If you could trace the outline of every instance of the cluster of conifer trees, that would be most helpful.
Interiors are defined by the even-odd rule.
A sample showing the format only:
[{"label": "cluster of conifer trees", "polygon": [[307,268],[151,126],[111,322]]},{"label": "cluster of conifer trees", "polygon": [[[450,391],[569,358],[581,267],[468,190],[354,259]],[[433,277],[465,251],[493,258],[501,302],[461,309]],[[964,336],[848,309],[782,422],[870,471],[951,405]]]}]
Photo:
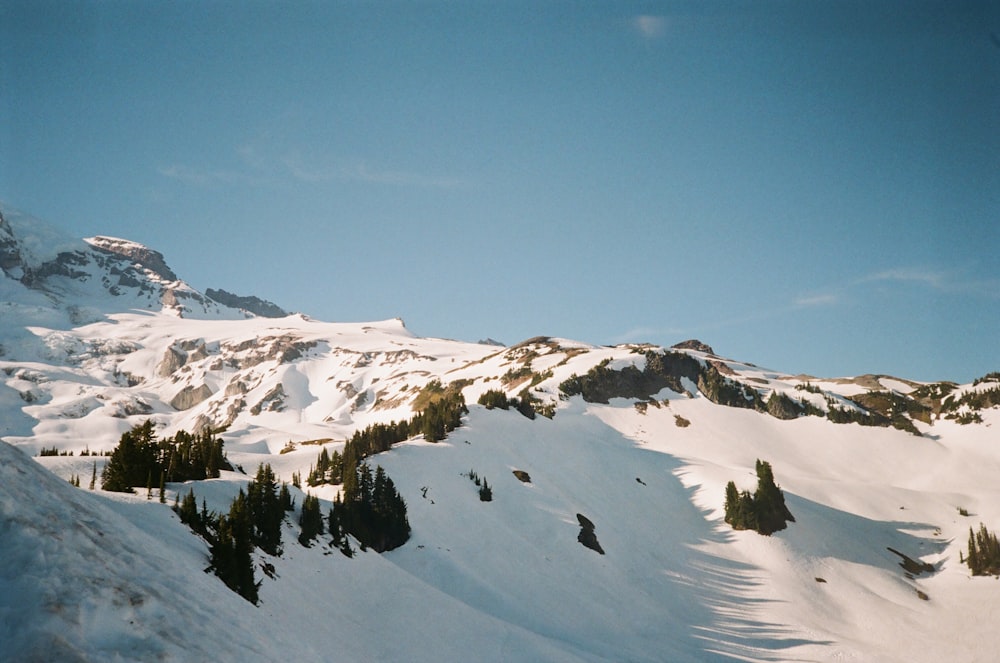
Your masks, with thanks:
[{"label": "cluster of conifer trees", "polygon": [[299,542],[304,546],[309,547],[312,540],[323,533],[324,529],[320,507],[319,498],[308,493],[303,499],[299,523],[301,530],[299,538]]},{"label": "cluster of conifer trees", "polygon": [[[408,540],[410,531],[405,502],[381,466],[377,466],[374,473],[364,460],[418,434],[435,443],[461,425],[461,415],[469,413],[460,390],[432,389],[433,399],[411,419],[387,424],[373,424],[355,433],[346,442],[342,452],[335,450],[331,455],[324,446],[306,478],[309,487],[323,484],[344,485],[328,516],[328,527],[333,543],[349,556],[353,554],[346,534],[353,535],[361,547],[381,552],[398,547]],[[300,540],[304,545],[323,533],[323,521],[319,513],[319,499],[307,496],[299,522],[302,529]]]},{"label": "cluster of conifer trees", "polygon": [[461,392],[448,391],[443,393],[412,418],[399,422],[393,421],[388,424],[373,424],[355,433],[346,442],[342,453],[335,451],[330,455],[324,447],[320,453],[315,467],[311,469],[305,480],[309,486],[328,484],[339,485],[354,472],[360,462],[368,457],[387,450],[393,445],[421,433],[430,442],[437,442],[461,425],[461,415],[469,413]]},{"label": "cluster of conifer trees", "polygon": [[470,470],[466,475],[478,488],[480,500],[485,502],[492,501],[492,489],[489,485],[484,475],[482,478],[475,471],[470,469]]},{"label": "cluster of conifer trees", "polygon": [[353,535],[363,550],[369,547],[379,553],[399,547],[407,541],[411,530],[408,520],[405,502],[382,467],[378,465],[373,475],[368,463],[359,463],[353,472],[346,475],[341,493],[336,496],[329,516],[329,529],[333,544],[349,556],[354,555],[346,535]]},{"label": "cluster of conifer trees", "polygon": [[117,446],[112,452],[102,474],[102,488],[109,491],[122,492],[134,492],[133,487],[143,485],[150,486],[155,479],[162,485],[166,481],[202,480],[208,478],[217,478],[221,470],[233,470],[223,451],[223,441],[208,431],[196,434],[181,430],[171,438],[156,439],[153,420],[147,420],[122,434]]},{"label": "cluster of conifer trees", "polygon": [[536,397],[531,393],[530,389],[526,387],[519,392],[519,397],[509,398],[503,390],[491,389],[483,393],[478,400],[478,404],[482,405],[489,409],[499,408],[504,410],[508,410],[513,407],[524,416],[533,420],[538,413],[549,418],[554,417],[555,409],[553,404],[542,404],[541,400]]},{"label": "cluster of conifer trees", "polygon": [[229,587],[252,603],[257,604],[259,583],[255,579],[252,554],[256,547],[273,557],[282,554],[281,527],[285,512],[293,510],[294,506],[287,484],[283,482],[279,488],[271,465],[260,465],[254,479],[248,484],[245,493],[242,488],[231,503],[228,515],[209,511],[204,501],[199,512],[193,489],[174,507],[181,520],[210,544],[211,569]]},{"label": "cluster of conifer trees", "polygon": [[756,463],[756,472],[758,479],[758,485],[754,495],[746,490],[739,492],[733,480],[726,485],[725,512],[725,521],[737,530],[750,529],[766,535],[787,528],[786,522],[796,522],[785,504],[783,493],[775,482],[772,469],[769,463],[758,459]]},{"label": "cluster of conifer trees", "polygon": [[510,406],[510,402],[505,392],[498,389],[490,389],[481,394],[478,400],[478,404],[482,405],[489,409],[499,408],[504,410],[508,410]]},{"label": "cluster of conifer trees", "polygon": [[982,522],[977,533],[970,527],[969,534],[968,555],[964,561],[968,564],[972,575],[1000,575],[1000,543],[995,533],[990,533]]}]

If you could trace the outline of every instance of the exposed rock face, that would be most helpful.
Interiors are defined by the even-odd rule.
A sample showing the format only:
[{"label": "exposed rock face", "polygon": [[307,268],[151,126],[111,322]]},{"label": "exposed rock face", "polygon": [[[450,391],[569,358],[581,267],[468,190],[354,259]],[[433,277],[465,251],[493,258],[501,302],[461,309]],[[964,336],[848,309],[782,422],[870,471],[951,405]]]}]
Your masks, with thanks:
[{"label": "exposed rock face", "polygon": [[162,359],[156,368],[156,374],[161,377],[168,377],[184,365],[187,356],[179,349],[171,345],[166,351]]},{"label": "exposed rock face", "polygon": [[685,377],[695,382],[701,373],[701,366],[697,360],[687,354],[670,352],[662,353],[650,351],[646,353],[646,366],[642,371],[634,366],[628,366],[620,370],[613,370],[602,364],[594,367],[583,376],[573,376],[559,385],[560,389],[568,396],[579,394],[588,402],[608,403],[610,398],[620,397],[629,398],[647,398],[667,387],[678,393],[683,393],[684,389],[680,380]]},{"label": "exposed rock face", "polygon": [[235,378],[229,383],[228,383],[225,389],[225,396],[228,397],[242,395],[246,394],[249,390],[249,389],[246,383],[239,379]]},{"label": "exposed rock face", "polygon": [[696,339],[690,339],[671,346],[674,349],[692,350],[714,355],[715,353],[713,349],[708,345]]},{"label": "exposed rock face", "polygon": [[25,254],[20,241],[10,223],[0,213],[0,267],[6,276],[19,281],[29,288],[45,290],[44,285],[46,279],[51,276],[64,276],[75,279],[86,276],[86,273],[74,268],[74,266],[82,266],[88,263],[87,255],[80,251],[60,251],[55,258],[43,262],[36,260],[32,262],[30,250]]},{"label": "exposed rock face", "polygon": [[17,243],[10,226],[0,212],[0,269],[6,272],[21,265],[21,258]]},{"label": "exposed rock face", "polygon": [[284,390],[283,385],[279,383],[266,393],[264,398],[250,409],[250,413],[255,416],[266,410],[271,411],[280,412],[284,410],[286,394]]},{"label": "exposed rock face", "polygon": [[262,317],[273,318],[285,317],[290,314],[270,301],[264,300],[254,296],[240,296],[221,289],[208,288],[205,293],[209,298],[228,307],[241,309]]},{"label": "exposed rock face", "polygon": [[153,413],[153,407],[143,399],[134,396],[129,398],[123,399],[115,403],[115,409],[112,415],[117,418],[125,418],[135,415],[145,415]]},{"label": "exposed rock face", "polygon": [[293,335],[285,335],[254,338],[236,343],[222,343],[221,352],[225,355],[232,366],[244,369],[250,368],[266,361],[276,360],[280,363],[287,363],[303,357],[304,352],[317,346],[316,341],[305,341]]},{"label": "exposed rock face", "polygon": [[130,241],[111,237],[97,236],[90,240],[91,245],[98,250],[127,258],[133,263],[137,263],[156,274],[166,281],[175,281],[179,278],[167,265],[162,254],[152,249]]},{"label": "exposed rock face", "polygon": [[582,514],[578,513],[576,515],[581,528],[578,536],[578,540],[582,545],[603,555],[606,554],[597,539],[595,532],[595,524]]},{"label": "exposed rock face", "polygon": [[171,406],[178,410],[186,410],[203,401],[210,397],[213,393],[210,387],[204,384],[197,387],[189,385],[176,394],[170,402]]}]

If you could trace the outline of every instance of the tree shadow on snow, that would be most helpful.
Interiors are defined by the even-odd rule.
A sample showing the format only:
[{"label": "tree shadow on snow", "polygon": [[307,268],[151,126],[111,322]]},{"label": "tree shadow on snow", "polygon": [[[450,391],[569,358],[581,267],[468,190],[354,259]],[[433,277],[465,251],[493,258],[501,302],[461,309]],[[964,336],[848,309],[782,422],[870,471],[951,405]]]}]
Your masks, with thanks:
[{"label": "tree shadow on snow", "polygon": [[683,613],[669,616],[685,626],[684,640],[671,643],[694,661],[719,660],[746,660],[769,661],[788,660],[788,649],[806,645],[831,645],[831,641],[805,638],[795,626],[768,621],[763,615],[773,600],[759,597],[759,589],[767,580],[766,571],[754,565],[720,556],[704,550],[708,545],[732,543],[736,538],[731,530],[714,518],[714,510],[698,508],[694,498],[701,485],[685,486],[680,479],[687,465],[674,455],[635,447],[641,454],[643,464],[656,471],[656,477],[644,480],[667,489],[671,497],[663,504],[665,513],[669,509],[669,529],[675,536],[658,560],[665,563],[659,574],[670,582],[674,605],[684,605]]},{"label": "tree shadow on snow", "polygon": [[[765,570],[750,564],[718,556],[698,549],[709,543],[729,543],[735,540],[733,532],[712,518],[713,511],[698,509],[692,498],[700,486],[685,487],[691,514],[696,514],[704,521],[700,529],[686,516],[683,531],[698,535],[700,539],[683,541],[691,552],[681,567],[664,569],[676,586],[677,591],[685,594],[689,612],[683,617],[690,629],[692,654],[700,649],[703,660],[787,660],[789,649],[804,645],[832,645],[833,641],[805,638],[795,625],[775,623],[761,618],[773,600],[759,598],[757,589],[768,580]],[[930,534],[935,528],[932,524],[910,521],[879,521],[847,512],[786,492],[786,502],[797,521],[775,535],[802,560],[830,558],[886,570],[901,580],[914,578],[913,569],[904,565],[905,556],[922,565],[920,558],[941,554],[949,543]],[[673,456],[656,453],[665,457],[676,472],[683,474],[683,463]],[[943,561],[916,572],[916,576],[939,571]]]},{"label": "tree shadow on snow", "polygon": [[[891,552],[891,548],[913,559],[942,553],[948,547],[948,541],[934,536],[922,536],[913,532],[932,531],[937,529],[933,524],[910,521],[883,521],[871,519],[844,511],[786,492],[786,503],[798,521],[778,535],[804,557],[827,557],[903,573],[900,556]],[[938,563],[934,571],[940,570]]]}]

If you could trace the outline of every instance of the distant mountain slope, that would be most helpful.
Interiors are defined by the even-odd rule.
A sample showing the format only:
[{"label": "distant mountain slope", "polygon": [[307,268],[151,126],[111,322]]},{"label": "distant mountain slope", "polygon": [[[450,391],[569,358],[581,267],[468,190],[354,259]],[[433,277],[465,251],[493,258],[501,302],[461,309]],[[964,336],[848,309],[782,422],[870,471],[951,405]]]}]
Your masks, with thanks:
[{"label": "distant mountain slope", "polygon": [[100,320],[107,314],[135,309],[169,312],[182,317],[229,319],[247,317],[247,313],[206,297],[178,278],[159,252],[129,240],[98,236],[85,241],[66,237],[57,229],[29,215],[3,207],[0,214],[0,293],[10,316],[16,311],[29,322],[58,323],[62,327]]}]

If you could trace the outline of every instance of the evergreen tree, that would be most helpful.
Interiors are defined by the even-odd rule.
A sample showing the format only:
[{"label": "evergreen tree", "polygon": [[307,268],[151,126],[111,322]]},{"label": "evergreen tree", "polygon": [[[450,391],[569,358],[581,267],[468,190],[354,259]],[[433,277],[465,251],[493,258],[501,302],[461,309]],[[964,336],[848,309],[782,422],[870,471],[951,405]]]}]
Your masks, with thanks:
[{"label": "evergreen tree", "polygon": [[967,562],[972,575],[980,575],[982,571],[982,567],[977,550],[975,535],[971,526],[970,525],[969,534],[968,549]]},{"label": "evergreen tree", "polygon": [[482,480],[482,485],[479,490],[479,496],[481,501],[487,502],[492,501],[492,490],[489,486],[484,476]]},{"label": "evergreen tree", "polygon": [[102,473],[102,488],[109,491],[134,493],[133,486],[141,484],[143,474],[145,474],[153,455],[149,448],[153,437],[153,429],[151,419],[122,434],[118,444],[112,453]]},{"label": "evergreen tree", "polygon": [[724,511],[725,515],[724,519],[726,523],[733,525],[736,520],[738,511],[740,510],[740,495],[734,481],[729,481],[726,486],[726,494],[724,506]]},{"label": "evergreen tree", "polygon": [[286,512],[294,510],[294,503],[288,488],[288,484],[283,481],[280,488],[279,495],[279,503],[282,510]]},{"label": "evergreen tree", "polygon": [[478,400],[478,404],[482,405],[489,409],[499,408],[505,410],[509,409],[510,403],[504,391],[497,389],[490,389],[483,393]]},{"label": "evergreen tree", "polygon": [[192,488],[189,492],[183,499],[179,506],[175,509],[182,523],[187,524],[194,532],[205,535],[205,524],[201,516],[198,511],[197,502]]},{"label": "evergreen tree", "polygon": [[767,536],[786,527],[786,522],[795,520],[785,503],[783,494],[775,482],[770,463],[757,459],[756,466],[758,484],[756,492],[752,495],[747,491],[738,492],[735,483],[731,481],[727,484],[724,509],[726,522],[736,530],[751,529]]},{"label": "evergreen tree", "polygon": [[757,531],[766,535],[786,528],[786,522],[795,522],[794,516],[790,512],[785,503],[783,494],[775,482],[772,469],[769,463],[758,459],[756,463],[756,471],[758,479],[758,487],[754,495],[753,502],[757,516]]},{"label": "evergreen tree", "polygon": [[151,497],[152,477],[165,472],[167,481],[199,480],[218,477],[221,469],[233,469],[224,455],[222,440],[214,438],[208,431],[193,436],[185,431],[178,431],[174,437],[156,441],[152,421],[148,420],[123,434],[116,448],[111,454],[102,474],[102,489],[121,492],[134,492],[133,488],[141,484],[144,477],[147,481],[147,495]]},{"label": "evergreen tree", "polygon": [[271,555],[281,555],[281,525],[284,515],[284,509],[279,501],[277,489],[277,482],[270,464],[261,464],[258,469],[255,479],[249,483],[247,491],[247,498],[252,526],[252,541],[265,552]]},{"label": "evergreen tree", "polygon": [[[367,463],[361,463],[357,467],[352,480],[348,481],[350,475],[345,476],[342,502],[340,495],[335,499],[330,519],[330,530],[335,540],[343,534],[342,542],[346,542],[346,534],[353,535],[363,549],[370,547],[380,553],[398,547],[408,540],[410,531],[405,502],[381,466],[377,467],[374,477]],[[341,549],[348,555],[349,544]]]},{"label": "evergreen tree", "polygon": [[160,477],[159,492],[159,502],[162,504],[166,502],[165,495],[165,471],[161,471]]},{"label": "evergreen tree", "polygon": [[259,584],[255,581],[252,555],[253,547],[253,523],[247,496],[241,489],[231,505],[229,515],[220,517],[215,541],[211,547],[211,566],[215,573],[228,586],[252,603],[257,604]]},{"label": "evergreen tree", "polygon": [[995,534],[989,531],[981,522],[978,532],[974,532],[971,527],[969,532],[968,553],[966,560],[972,575],[1000,575],[1000,542]]},{"label": "evergreen tree", "polygon": [[96,459],[93,464],[92,476],[90,481],[89,488],[91,491],[95,490],[97,474],[96,467]]},{"label": "evergreen tree", "polygon": [[323,533],[323,521],[320,509],[319,498],[308,494],[303,499],[301,515],[299,520],[301,531],[299,538],[299,542],[303,545],[308,547],[312,540]]}]

